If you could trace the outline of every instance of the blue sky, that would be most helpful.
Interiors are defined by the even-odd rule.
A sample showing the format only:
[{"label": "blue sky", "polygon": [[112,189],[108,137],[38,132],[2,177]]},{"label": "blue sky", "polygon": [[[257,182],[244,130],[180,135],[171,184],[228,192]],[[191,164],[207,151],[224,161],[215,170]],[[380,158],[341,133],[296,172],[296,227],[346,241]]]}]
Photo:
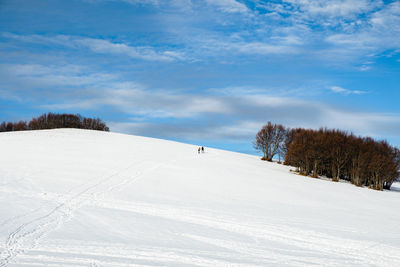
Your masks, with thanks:
[{"label": "blue sky", "polygon": [[334,127],[387,140],[394,145],[400,146],[400,1],[340,0],[313,1],[309,0],[264,1],[218,0],[75,0],[67,1],[1,0],[0,5],[0,120],[26,120],[46,112],[70,112],[99,117],[106,121],[112,131],[169,139],[249,153],[254,153],[251,143],[258,129],[269,121],[292,127]]}]

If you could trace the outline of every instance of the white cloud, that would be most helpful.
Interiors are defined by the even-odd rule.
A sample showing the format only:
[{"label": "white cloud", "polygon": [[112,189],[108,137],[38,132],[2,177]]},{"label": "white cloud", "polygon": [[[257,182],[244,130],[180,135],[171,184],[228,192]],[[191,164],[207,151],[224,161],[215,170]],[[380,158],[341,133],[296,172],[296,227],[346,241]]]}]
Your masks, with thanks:
[{"label": "white cloud", "polygon": [[81,38],[71,41],[73,42],[87,48],[96,53],[109,54],[118,54],[127,56],[132,58],[136,58],[145,60],[156,61],[173,61],[179,59],[183,59],[183,55],[177,52],[171,51],[157,51],[152,47],[140,47],[130,46],[126,44],[122,43],[114,43],[107,40],[98,39],[90,38]]},{"label": "white cloud", "polygon": [[159,4],[159,0],[82,0],[89,3],[106,2],[112,2],[110,1],[117,2],[124,2],[129,4],[136,5],[148,4],[157,5]]},{"label": "white cloud", "polygon": [[368,71],[372,69],[373,68],[369,65],[363,65],[359,67],[359,70],[362,71]]},{"label": "white cloud", "polygon": [[304,40],[298,36],[294,35],[295,34],[288,33],[288,35],[282,36],[274,36],[270,39],[278,41],[280,43],[288,45],[300,45],[304,44]]},{"label": "white cloud", "polygon": [[[335,108],[328,105],[284,97],[280,98],[273,97],[266,103],[261,104],[257,99],[259,97],[246,98],[239,100],[234,98],[222,99],[216,98],[216,101],[222,101],[230,107],[231,112],[224,119],[217,121],[205,121],[198,118],[187,118],[181,122],[172,120],[161,122],[142,121],[122,122],[115,122],[111,124],[112,129],[123,132],[141,135],[153,136],[176,139],[177,138],[190,140],[197,139],[204,139],[209,141],[218,140],[242,142],[251,142],[255,134],[268,120],[291,127],[301,127],[318,129],[320,127],[338,128],[349,131],[361,135],[367,135],[379,138],[391,136],[395,136],[400,129],[400,120],[398,115],[394,114],[387,114],[346,110]],[[268,99],[268,96],[263,96],[264,100]]]},{"label": "white cloud", "polygon": [[[93,112],[110,109],[118,113],[132,116],[136,121],[114,123],[115,127],[129,133],[156,136],[166,138],[191,138],[195,136],[212,140],[248,141],[252,139],[257,129],[269,120],[292,127],[306,127],[317,128],[324,126],[353,131],[358,134],[367,134],[377,136],[385,136],[396,135],[400,128],[400,120],[397,114],[384,114],[341,109],[324,104],[292,97],[277,96],[263,90],[255,89],[247,91],[242,87],[223,89],[223,93],[207,94],[189,93],[167,90],[153,90],[134,82],[123,82],[117,75],[93,72],[82,66],[72,65],[56,66],[2,64],[0,68],[0,78],[6,86],[11,86],[6,95],[0,92],[0,97],[19,99],[33,103],[40,103],[38,107],[51,111],[75,111],[89,110]],[[342,94],[362,94],[362,91],[349,90],[338,86],[331,86],[330,91]],[[211,89],[216,93],[222,90]],[[203,128],[198,125],[208,125]]]},{"label": "white cloud", "polygon": [[114,54],[139,59],[153,61],[164,61],[169,62],[177,60],[182,60],[185,58],[183,54],[177,51],[165,50],[157,50],[153,47],[147,46],[132,46],[125,43],[117,42],[112,42],[108,40],[75,36],[61,35],[52,36],[32,35],[19,35],[7,33],[4,33],[3,36],[10,39],[18,40],[24,42],[47,44],[52,44],[77,49],[85,48],[95,53],[104,54]]},{"label": "white cloud", "polygon": [[227,114],[232,112],[229,106],[219,99],[201,95],[195,95],[175,94],[167,91],[147,90],[134,83],[123,83],[115,82],[108,85],[111,88],[105,89],[103,88],[98,90],[92,95],[83,99],[65,103],[61,103],[46,105],[44,107],[54,110],[61,109],[93,109],[97,107],[112,107],[124,113],[151,118],[193,118],[202,115],[211,113],[218,114]]},{"label": "white cloud", "polygon": [[221,11],[229,13],[246,13],[249,11],[247,7],[243,4],[235,0],[206,0],[207,4],[215,6]]},{"label": "white cloud", "polygon": [[71,64],[59,65],[52,65],[46,66],[39,64],[0,64],[0,74],[2,77],[2,81],[5,82],[10,80],[16,83],[17,85],[24,84],[30,87],[47,87],[45,86],[56,87],[60,86],[67,87],[79,87],[105,83],[116,78],[115,75],[107,73],[94,73],[85,67],[78,65]]},{"label": "white cloud", "polygon": [[337,86],[333,86],[328,89],[332,91],[332,92],[337,93],[344,95],[349,95],[354,94],[359,95],[364,94],[367,92],[365,91],[355,90],[351,90],[347,89]]},{"label": "white cloud", "polygon": [[[202,2],[185,0],[159,1],[119,0],[135,4],[142,4],[149,3],[164,7],[156,10],[163,15],[159,17],[165,20],[170,36],[177,43],[181,44],[179,49],[166,47],[142,46],[127,43],[101,39],[58,35],[51,37],[38,36],[17,36],[22,41],[33,41],[68,46],[77,49],[85,48],[95,53],[120,55],[143,60],[168,62],[188,60],[207,60],[211,57],[242,54],[251,55],[303,55],[331,63],[351,63],[360,66],[360,59],[369,53],[378,54],[387,49],[400,49],[400,2],[396,1],[390,4],[385,4],[381,1],[365,0],[331,0],[321,1],[303,0],[267,1],[254,1],[255,6],[263,8],[269,12],[259,12],[250,5],[246,6],[243,2],[232,0],[207,0]],[[211,23],[236,25],[237,30],[220,31],[208,26],[198,27],[199,18]],[[234,13],[234,16],[223,16],[207,17],[207,11],[210,7],[228,13]],[[251,14],[251,19],[247,16],[235,16],[240,13]],[[358,69],[364,72],[369,67],[363,66]],[[171,9],[175,11],[173,16],[168,13]]]},{"label": "white cloud", "polygon": [[253,42],[249,43],[246,43],[230,44],[230,48],[236,50],[241,53],[248,54],[257,54],[261,55],[276,54],[290,54],[298,52],[296,51],[298,50],[294,47],[285,45],[273,45],[265,43],[257,42]]},{"label": "white cloud", "polygon": [[[341,65],[345,63],[360,65],[360,61],[370,54],[378,55],[388,50],[398,50],[400,46],[400,2],[384,3],[383,1],[365,0],[356,1],[350,0],[328,0],[324,1],[302,0],[287,0],[283,2],[273,1],[257,1],[257,7],[266,10],[266,15],[257,14],[257,23],[265,34],[273,38],[274,34],[279,33],[288,38],[289,44],[296,44],[301,45],[302,51],[309,56],[326,62],[330,64]],[[364,66],[358,69],[364,72],[368,67]],[[291,32],[285,32],[285,28],[290,28]],[[292,40],[290,36],[296,37]]]},{"label": "white cloud", "polygon": [[381,1],[371,0],[359,0],[355,1],[351,0],[326,0],[322,1],[306,0],[283,0],[296,6],[305,13],[312,15],[319,15],[333,17],[351,17],[354,15],[360,14],[374,9],[382,4]]},{"label": "white cloud", "polygon": [[354,35],[349,34],[345,34],[339,33],[341,34],[335,34],[327,36],[325,40],[330,43],[338,45],[342,45],[349,46],[353,49],[355,45],[358,48],[362,47],[364,46],[372,41],[371,36],[362,34]]},{"label": "white cloud", "polygon": [[379,10],[372,12],[368,15],[365,16],[365,25],[359,28],[355,31],[349,32],[335,33],[327,36],[325,40],[326,41],[339,47],[344,50],[351,50],[358,54],[374,53],[377,54],[390,49],[398,50],[400,47],[400,2],[394,2],[385,6],[384,6]]},{"label": "white cloud", "polygon": [[282,43],[276,40],[269,42],[248,42],[239,40],[235,40],[228,38],[221,38],[220,40],[214,39],[208,39],[198,40],[198,42],[202,44],[203,53],[206,51],[218,56],[224,55],[232,53],[238,55],[281,55],[296,54],[300,52],[299,46],[292,44]]},{"label": "white cloud", "polygon": [[[159,6],[163,5],[165,7],[171,6],[177,8],[181,10],[189,10],[193,4],[193,0],[133,0],[84,0],[84,1],[93,3],[100,2],[108,2],[112,1],[117,2],[124,2],[133,5],[148,5]],[[205,0],[206,4],[210,6],[216,7],[219,11],[227,13],[246,13],[249,11],[245,4],[239,2],[235,0]],[[204,0],[201,0],[199,4],[204,5]]]},{"label": "white cloud", "polygon": [[158,5],[159,3],[159,1],[157,0],[119,0],[130,4],[149,4]]}]

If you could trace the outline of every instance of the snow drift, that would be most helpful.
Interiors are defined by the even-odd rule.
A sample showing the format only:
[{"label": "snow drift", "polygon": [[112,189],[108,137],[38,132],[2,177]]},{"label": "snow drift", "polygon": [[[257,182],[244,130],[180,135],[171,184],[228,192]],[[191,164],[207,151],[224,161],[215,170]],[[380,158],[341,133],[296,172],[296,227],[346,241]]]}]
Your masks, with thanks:
[{"label": "snow drift", "polygon": [[198,155],[196,146],[149,138],[88,130],[59,129],[4,133],[0,134],[0,266],[278,266],[297,266],[308,265],[341,266],[345,265],[362,266],[371,265],[400,266],[400,190],[394,185],[394,190],[381,192],[360,188],[344,183],[335,183],[291,174],[288,167],[261,161],[258,157],[214,149],[206,149],[206,153]]}]

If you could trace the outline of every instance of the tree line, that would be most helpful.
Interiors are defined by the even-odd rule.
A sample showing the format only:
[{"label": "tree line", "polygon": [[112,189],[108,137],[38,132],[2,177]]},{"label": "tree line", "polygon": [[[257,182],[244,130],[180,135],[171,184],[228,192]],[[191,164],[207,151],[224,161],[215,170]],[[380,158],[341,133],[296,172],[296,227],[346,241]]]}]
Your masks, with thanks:
[{"label": "tree line", "polygon": [[278,155],[280,160],[281,156],[284,157],[284,164],[297,167],[299,173],[303,175],[315,177],[324,176],[332,179],[332,181],[346,180],[358,186],[367,186],[376,190],[390,189],[391,185],[400,177],[400,150],[390,145],[385,141],[377,141],[370,137],[359,137],[341,130],[321,128],[317,130],[298,128],[294,129],[286,128],[284,126],[268,122],[257,134],[254,144],[255,148],[261,151],[264,155],[262,159],[270,161]]},{"label": "tree line", "polygon": [[0,132],[16,131],[31,130],[50,129],[61,128],[72,128],[87,129],[105,131],[109,131],[109,127],[101,119],[97,118],[89,118],[83,117],[78,114],[64,114],[48,113],[32,119],[28,122],[24,121],[14,122],[2,122],[0,125]]}]

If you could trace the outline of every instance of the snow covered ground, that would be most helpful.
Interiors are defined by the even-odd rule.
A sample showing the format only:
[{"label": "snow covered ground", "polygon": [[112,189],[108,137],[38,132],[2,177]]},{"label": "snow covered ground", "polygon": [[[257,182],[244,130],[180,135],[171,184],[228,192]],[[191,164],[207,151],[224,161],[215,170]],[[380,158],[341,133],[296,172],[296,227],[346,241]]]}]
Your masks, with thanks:
[{"label": "snow covered ground", "polygon": [[391,191],[378,192],[344,183],[336,183],[292,174],[286,166],[260,161],[258,157],[214,149],[206,149],[206,153],[199,155],[195,146],[162,140],[111,133],[70,129],[0,133],[0,266],[299,266],[312,265],[335,266],[400,266],[400,186]]}]

